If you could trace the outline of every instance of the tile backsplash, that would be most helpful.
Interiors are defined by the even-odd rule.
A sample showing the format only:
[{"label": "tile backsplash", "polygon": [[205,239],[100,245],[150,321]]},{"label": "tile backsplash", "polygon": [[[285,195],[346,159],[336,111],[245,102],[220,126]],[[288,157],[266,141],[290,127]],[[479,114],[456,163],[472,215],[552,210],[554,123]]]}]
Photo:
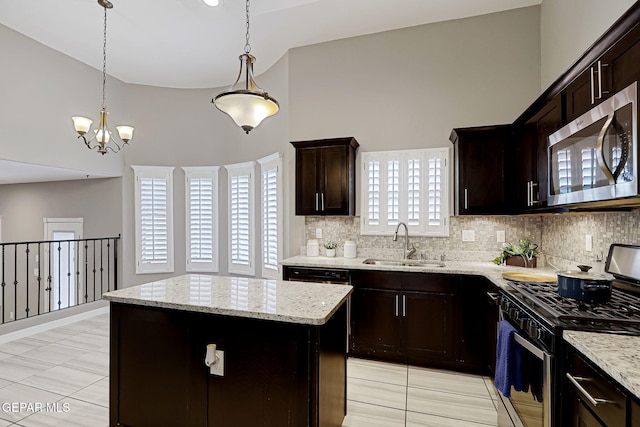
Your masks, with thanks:
[{"label": "tile backsplash", "polygon": [[[419,254],[424,253],[427,259],[439,259],[443,253],[448,260],[460,260],[491,261],[500,254],[502,244],[497,242],[497,231],[504,231],[506,242],[513,242],[525,237],[539,244],[543,255],[539,260],[539,265],[553,265],[560,269],[575,268],[576,263],[595,265],[594,271],[602,270],[601,260],[607,255],[610,243],[640,244],[640,210],[635,209],[628,212],[534,216],[459,216],[450,218],[450,237],[422,237],[409,235],[410,243],[415,246]],[[305,231],[307,239],[315,239],[316,229],[321,228],[323,239],[318,239],[321,246],[321,256],[326,252],[321,245],[328,240],[338,241],[337,256],[343,256],[344,240],[352,240],[356,241],[358,257],[402,258],[404,241],[403,237],[394,242],[390,236],[372,236],[360,235],[360,217],[335,217],[307,216],[305,220]],[[474,230],[476,239],[470,242],[462,241],[462,230]],[[586,235],[592,236],[592,251],[586,251]],[[305,248],[301,247],[301,253],[305,253]]]}]

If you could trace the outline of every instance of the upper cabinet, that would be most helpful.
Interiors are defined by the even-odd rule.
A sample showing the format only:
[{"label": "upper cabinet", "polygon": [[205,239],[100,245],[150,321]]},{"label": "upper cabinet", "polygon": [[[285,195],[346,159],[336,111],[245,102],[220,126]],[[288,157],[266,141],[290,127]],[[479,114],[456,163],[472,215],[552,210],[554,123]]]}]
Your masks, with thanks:
[{"label": "upper cabinet", "polygon": [[516,212],[533,211],[547,207],[548,181],[548,164],[547,155],[548,137],[557,130],[561,128],[563,124],[561,97],[556,97],[537,114],[516,130],[516,146],[514,164],[516,165],[514,195]]},{"label": "upper cabinet", "polygon": [[355,215],[355,166],[356,150],[359,144],[353,137],[291,142],[296,150],[296,162],[295,166],[296,174],[296,215]]},{"label": "upper cabinet", "polygon": [[506,161],[512,137],[512,129],[510,125],[492,126],[454,129],[449,137],[454,146],[455,182],[455,214],[496,214],[505,213],[507,200],[506,195],[507,182],[505,174]]}]

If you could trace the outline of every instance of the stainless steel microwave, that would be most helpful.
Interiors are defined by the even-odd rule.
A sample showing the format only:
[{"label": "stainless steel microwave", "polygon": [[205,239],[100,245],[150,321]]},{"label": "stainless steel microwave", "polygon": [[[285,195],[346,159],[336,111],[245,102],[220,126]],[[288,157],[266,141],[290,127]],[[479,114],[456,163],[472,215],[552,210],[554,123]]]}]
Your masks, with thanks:
[{"label": "stainless steel microwave", "polygon": [[612,201],[612,204],[619,204],[622,199],[638,196],[637,109],[637,81],[549,136],[548,143],[548,179],[548,205],[569,205],[587,202],[599,202]]}]

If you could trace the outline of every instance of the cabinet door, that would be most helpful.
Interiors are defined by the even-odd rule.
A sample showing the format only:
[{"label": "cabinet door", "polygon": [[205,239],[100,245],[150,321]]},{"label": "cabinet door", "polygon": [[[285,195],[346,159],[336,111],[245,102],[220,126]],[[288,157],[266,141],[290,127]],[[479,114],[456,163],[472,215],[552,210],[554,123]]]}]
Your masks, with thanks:
[{"label": "cabinet door", "polygon": [[318,165],[320,162],[320,151],[316,148],[298,148],[296,151],[296,215],[312,215],[318,213],[317,209],[319,206],[319,194],[317,182]]},{"label": "cabinet door", "polygon": [[453,294],[443,293],[417,292],[403,292],[402,297],[403,332],[404,340],[403,346],[406,356],[407,364],[428,365],[435,361],[450,361],[454,359],[453,306]]},{"label": "cabinet door", "polygon": [[640,67],[637,66],[640,64],[640,26],[638,26],[633,30],[619,43],[603,56],[603,62],[609,65],[609,69],[611,76],[612,95],[625,88],[632,83],[640,79]]},{"label": "cabinet door", "polygon": [[454,143],[456,170],[456,214],[490,214],[507,213],[505,194],[505,152],[510,135],[510,126],[499,126],[495,127],[460,129],[455,129],[451,139]]},{"label": "cabinet door", "polygon": [[348,146],[335,146],[323,148],[321,152],[321,165],[319,177],[320,181],[320,189],[319,187],[321,209],[323,214],[349,214],[349,177]]},{"label": "cabinet door", "polygon": [[401,295],[396,291],[362,288],[356,288],[351,296],[351,327],[350,346],[351,354],[368,357],[376,357],[394,361],[403,361],[403,356],[401,352],[401,338],[402,334],[400,314]]},{"label": "cabinet door", "polygon": [[575,394],[571,393],[571,397],[573,401],[573,413],[571,417],[572,427],[607,427],[599,421],[584,404]]}]

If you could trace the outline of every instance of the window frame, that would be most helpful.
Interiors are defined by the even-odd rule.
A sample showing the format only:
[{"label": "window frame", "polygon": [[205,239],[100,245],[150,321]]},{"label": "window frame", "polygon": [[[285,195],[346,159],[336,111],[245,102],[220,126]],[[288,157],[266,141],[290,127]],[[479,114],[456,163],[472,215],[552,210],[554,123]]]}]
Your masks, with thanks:
[{"label": "window frame", "polygon": [[[392,236],[397,226],[397,222],[389,224],[387,219],[389,200],[388,165],[390,161],[399,161],[398,198],[398,221],[406,223],[411,235],[430,237],[449,237],[450,187],[450,161],[451,151],[449,147],[438,148],[368,152],[361,152],[362,171],[361,188],[361,206],[360,235],[383,236]],[[429,163],[431,159],[440,159],[440,221],[439,225],[429,225]],[[409,162],[413,159],[419,159],[420,163],[419,190],[419,225],[412,224],[409,220]],[[377,172],[379,181],[377,187],[378,211],[378,224],[369,224],[370,205],[369,182],[369,173],[368,166],[371,161],[379,161]]]},{"label": "window frame", "polygon": [[[156,166],[145,166],[131,165],[134,172],[134,201],[135,231],[136,269],[136,274],[174,273],[174,236],[173,213],[173,175],[174,167]],[[166,179],[166,187],[167,245],[167,258],[166,262],[160,263],[142,263],[142,232],[141,201],[141,179]]]},{"label": "window frame", "polygon": [[[185,174],[185,272],[200,272],[215,273],[219,272],[219,203],[219,166],[212,166],[208,167],[182,167]],[[212,183],[212,213],[211,217],[212,231],[212,260],[209,262],[192,262],[191,257],[191,243],[192,239],[191,230],[191,179],[211,179]]]},{"label": "window frame", "polygon": [[[223,166],[227,171],[227,193],[228,231],[227,235],[228,261],[228,272],[231,273],[251,276],[255,276],[255,248],[256,244],[255,235],[255,213],[256,209],[255,202],[255,161],[239,163]],[[232,231],[233,227],[232,204],[232,178],[235,176],[244,176],[249,175],[248,186],[248,237],[249,241],[248,246],[248,265],[241,264],[234,261],[232,257],[233,251],[233,246]]]},{"label": "window frame", "polygon": [[[260,195],[261,239],[261,274],[263,278],[280,279],[280,271],[279,262],[282,258],[283,248],[282,249],[283,239],[283,204],[282,153],[274,153],[257,161],[260,165],[261,188]],[[265,172],[269,171],[274,169],[276,170],[276,219],[277,237],[276,264],[275,269],[265,262],[266,242],[266,236],[265,211],[266,207],[265,194]]]}]

